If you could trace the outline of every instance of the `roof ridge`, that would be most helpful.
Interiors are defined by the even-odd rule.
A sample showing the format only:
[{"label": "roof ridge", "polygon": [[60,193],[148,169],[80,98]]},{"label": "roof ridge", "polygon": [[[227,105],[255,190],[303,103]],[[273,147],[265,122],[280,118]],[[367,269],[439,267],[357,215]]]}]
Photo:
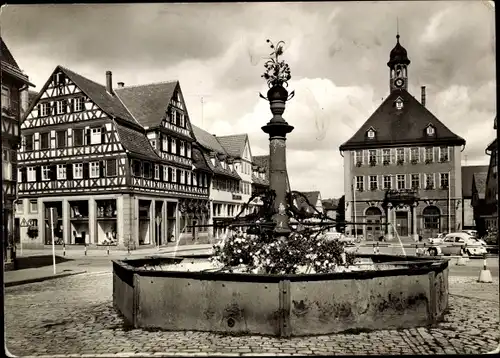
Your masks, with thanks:
[{"label": "roof ridge", "polygon": [[139,126],[144,129],[144,127],[135,117],[126,105],[122,100],[116,91],[115,94],[118,99],[125,109]]},{"label": "roof ridge", "polygon": [[134,88],[141,87],[156,85],[162,84],[166,84],[179,82],[179,80],[164,80],[166,81],[152,82],[154,83],[139,84],[121,87],[114,90],[119,91],[120,91],[124,89]]},{"label": "roof ridge", "polygon": [[64,66],[60,65],[57,66],[64,70],[65,70],[84,78],[89,81],[104,88],[105,88],[105,85],[102,84],[97,82],[96,81],[89,78]]},{"label": "roof ridge", "polygon": [[239,134],[234,134],[221,136],[217,135],[216,137],[221,138],[228,137],[243,136],[248,136],[248,133],[243,133]]}]

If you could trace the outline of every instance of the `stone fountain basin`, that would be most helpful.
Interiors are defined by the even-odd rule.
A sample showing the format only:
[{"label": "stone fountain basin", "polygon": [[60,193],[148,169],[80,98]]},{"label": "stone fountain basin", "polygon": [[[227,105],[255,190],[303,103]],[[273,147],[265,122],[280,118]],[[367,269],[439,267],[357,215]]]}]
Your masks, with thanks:
[{"label": "stone fountain basin", "polygon": [[280,336],[284,337],[325,334],[349,331],[409,328],[433,324],[442,318],[448,305],[448,261],[443,259],[386,255],[357,255],[377,265],[382,265],[385,269],[342,272],[326,274],[267,275],[219,272],[198,272],[151,270],[143,266],[166,265],[194,259],[179,257],[159,257],[113,261],[113,302],[115,307],[124,317],[127,322],[137,328],[155,328],[178,331],[187,330],[242,334],[254,334]]}]

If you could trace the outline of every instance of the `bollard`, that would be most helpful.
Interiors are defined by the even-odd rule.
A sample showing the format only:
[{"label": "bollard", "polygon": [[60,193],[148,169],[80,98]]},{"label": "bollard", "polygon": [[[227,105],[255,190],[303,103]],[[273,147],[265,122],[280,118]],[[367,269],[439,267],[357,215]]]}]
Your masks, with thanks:
[{"label": "bollard", "polygon": [[483,254],[483,268],[480,272],[478,282],[485,283],[491,283],[493,282],[491,273],[489,269],[487,269],[487,261],[486,254]]},{"label": "bollard", "polygon": [[415,254],[416,256],[420,256],[420,252],[418,248],[418,244],[416,244],[415,247]]},{"label": "bollard", "polygon": [[86,257],[87,255],[87,245],[85,242],[85,253],[84,253]]},{"label": "bollard", "polygon": [[63,256],[65,256],[66,252],[65,243],[63,243]]},{"label": "bollard", "polygon": [[109,244],[107,247],[107,254],[109,257]]}]

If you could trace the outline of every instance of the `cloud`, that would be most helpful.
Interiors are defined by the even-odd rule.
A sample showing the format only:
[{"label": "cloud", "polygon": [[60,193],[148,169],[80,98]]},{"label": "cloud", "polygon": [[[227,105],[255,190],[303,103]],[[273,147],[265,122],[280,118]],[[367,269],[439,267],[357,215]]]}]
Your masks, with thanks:
[{"label": "cloud", "polygon": [[297,94],[288,104],[283,117],[296,128],[287,138],[290,179],[293,186],[300,190],[320,189],[324,198],[343,195],[342,159],[337,147],[350,138],[388,94],[388,56],[395,44],[396,24],[398,18],[402,45],[407,49],[411,62],[409,69],[410,92],[419,99],[421,85],[427,86],[427,107],[448,127],[468,141],[464,152],[468,163],[489,161],[484,154],[485,143],[493,138],[492,121],[496,114],[495,49],[494,7],[482,2],[390,2],[222,3],[201,4],[14,5],[4,6],[1,14],[2,36],[19,64],[40,89],[56,66],[60,64],[103,84],[106,70],[113,70],[114,82],[122,81],[129,85],[179,79],[192,122],[218,135],[249,133],[253,155],[268,154],[268,137],[260,128],[272,118],[268,103],[259,98],[259,91],[264,94],[268,90],[262,78],[264,58],[270,54],[265,39],[286,41],[285,60],[291,65],[292,77],[289,87]]}]

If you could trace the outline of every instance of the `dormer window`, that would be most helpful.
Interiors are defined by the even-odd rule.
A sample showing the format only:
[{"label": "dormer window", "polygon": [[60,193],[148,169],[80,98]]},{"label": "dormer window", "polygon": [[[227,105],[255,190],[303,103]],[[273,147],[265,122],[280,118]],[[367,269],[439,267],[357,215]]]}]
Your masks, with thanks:
[{"label": "dormer window", "polygon": [[431,125],[429,125],[426,129],[426,134],[429,136],[434,136],[435,134],[435,128]]},{"label": "dormer window", "polygon": [[403,101],[401,97],[398,97],[395,101],[395,106],[397,110],[401,110],[403,107]]},{"label": "dormer window", "polygon": [[375,139],[375,130],[372,128],[370,128],[367,132],[367,138],[370,139]]}]

